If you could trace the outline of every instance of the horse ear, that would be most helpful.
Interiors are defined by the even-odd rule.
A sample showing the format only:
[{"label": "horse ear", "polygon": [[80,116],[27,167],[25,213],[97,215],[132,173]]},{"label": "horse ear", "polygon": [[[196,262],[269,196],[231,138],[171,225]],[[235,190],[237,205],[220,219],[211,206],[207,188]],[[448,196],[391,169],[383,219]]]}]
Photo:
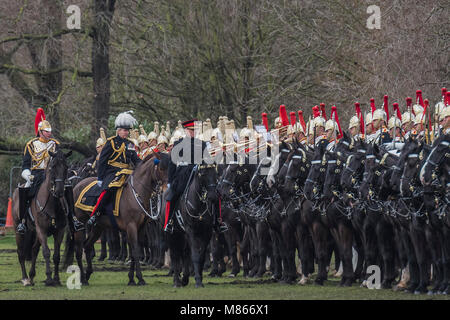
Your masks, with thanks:
[{"label": "horse ear", "polygon": [[70,157],[72,155],[73,151],[71,150],[65,154],[64,155],[66,159]]},{"label": "horse ear", "polygon": [[346,141],[350,140],[349,139],[349,137],[346,131],[344,131],[343,134],[343,139]]},{"label": "horse ear", "polygon": [[48,151],[48,152],[51,157],[55,157],[56,155],[57,154],[51,151]]}]

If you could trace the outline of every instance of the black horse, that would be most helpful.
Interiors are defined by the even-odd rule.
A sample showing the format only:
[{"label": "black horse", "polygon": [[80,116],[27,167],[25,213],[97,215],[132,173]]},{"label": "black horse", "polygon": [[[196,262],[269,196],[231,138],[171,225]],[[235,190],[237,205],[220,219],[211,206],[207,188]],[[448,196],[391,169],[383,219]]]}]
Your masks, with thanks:
[{"label": "black horse", "polygon": [[[174,287],[186,286],[189,282],[190,266],[192,261],[195,274],[196,287],[203,287],[203,270],[206,252],[207,247],[212,235],[214,219],[219,209],[219,198],[216,191],[217,183],[217,173],[215,164],[202,164],[196,166],[191,174],[190,182],[179,201],[178,208],[175,208],[176,224],[173,234],[168,236],[168,244],[174,275]],[[183,268],[183,276],[180,282],[180,273]]]}]

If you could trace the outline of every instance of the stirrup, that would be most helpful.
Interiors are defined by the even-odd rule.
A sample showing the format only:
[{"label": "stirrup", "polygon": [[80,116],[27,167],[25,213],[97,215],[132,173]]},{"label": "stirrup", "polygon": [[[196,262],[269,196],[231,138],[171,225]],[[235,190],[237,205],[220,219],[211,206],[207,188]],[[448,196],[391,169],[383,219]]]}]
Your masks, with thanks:
[{"label": "stirrup", "polygon": [[[95,214],[87,221],[86,225],[87,223],[87,226],[92,226],[92,227],[96,225],[97,219],[97,214]],[[74,225],[75,227],[75,222]]]},{"label": "stirrup", "polygon": [[17,233],[22,234],[22,235],[26,233],[27,229],[25,223],[21,222],[20,222],[17,227],[16,229]]},{"label": "stirrup", "polygon": [[[84,224],[74,217],[73,220],[74,231],[76,232],[81,231],[85,229],[84,226]],[[94,222],[95,224],[95,221]]]},{"label": "stirrup", "polygon": [[164,233],[165,232],[172,234],[173,232],[173,222],[174,221],[170,220],[169,221],[164,229]]},{"label": "stirrup", "polygon": [[228,227],[226,223],[222,221],[223,222],[219,222],[218,225],[218,231],[219,233],[223,233],[227,231],[228,231]]}]

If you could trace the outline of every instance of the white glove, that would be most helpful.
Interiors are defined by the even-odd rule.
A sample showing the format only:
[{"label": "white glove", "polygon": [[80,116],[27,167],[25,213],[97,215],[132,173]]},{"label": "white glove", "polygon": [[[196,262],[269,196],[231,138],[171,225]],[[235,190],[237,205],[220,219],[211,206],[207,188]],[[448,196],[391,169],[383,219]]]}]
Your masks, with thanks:
[{"label": "white glove", "polygon": [[21,176],[22,174],[22,176],[27,182],[31,182],[31,177],[30,179],[31,173],[32,172],[28,169],[24,169],[26,170],[23,170]]},{"label": "white glove", "polygon": [[168,183],[167,186],[167,188],[170,188],[170,183]]},{"label": "white glove", "polygon": [[102,187],[102,181],[97,181],[97,183],[98,187]]}]

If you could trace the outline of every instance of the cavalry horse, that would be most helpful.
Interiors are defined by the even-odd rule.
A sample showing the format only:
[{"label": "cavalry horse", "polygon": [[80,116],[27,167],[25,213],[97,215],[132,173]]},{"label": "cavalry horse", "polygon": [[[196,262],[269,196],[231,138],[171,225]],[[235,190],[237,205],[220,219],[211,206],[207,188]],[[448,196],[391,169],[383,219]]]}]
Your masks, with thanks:
[{"label": "cavalry horse", "polygon": [[[175,208],[174,220],[175,220],[173,233],[167,236],[167,239],[173,271],[174,287],[186,286],[189,282],[190,268],[192,262],[194,268],[196,287],[203,287],[203,270],[207,246],[212,236],[214,220],[219,209],[219,198],[216,190],[217,184],[217,172],[215,164],[205,164],[203,163],[196,166],[192,172],[187,186],[179,200],[178,204]],[[180,281],[180,274],[183,269],[183,276]]]},{"label": "cavalry horse", "polygon": [[[150,217],[149,212],[148,214],[150,198],[155,189],[164,184],[163,182],[167,180],[167,173],[169,160],[169,156],[164,153],[156,153],[154,157],[148,157],[141,164],[137,166],[133,172],[127,179],[123,189],[119,206],[119,212],[118,216],[110,216],[106,213],[101,215],[97,221],[97,223],[90,231],[86,240],[84,230],[77,231],[74,235],[76,257],[81,273],[81,284],[87,284],[91,274],[93,273],[92,262],[92,252],[94,244],[100,236],[102,232],[105,228],[117,228],[122,231],[126,231],[128,243],[131,251],[131,262],[128,276],[129,280],[128,285],[135,285],[134,271],[138,280],[138,285],[146,285],[145,281],[142,276],[141,268],[139,263],[141,253],[140,246],[140,242],[143,238],[144,227]],[[76,185],[74,189],[74,199],[77,199],[84,188],[96,181],[96,177],[91,177],[85,179]],[[85,224],[89,218],[91,212],[76,207],[75,212],[77,219]],[[86,271],[84,271],[82,259],[83,247],[83,242],[86,255],[87,263]]]},{"label": "cavalry horse", "polygon": [[[42,245],[46,268],[46,277],[45,286],[61,285],[59,275],[60,251],[61,244],[64,236],[64,232],[67,221],[66,216],[67,208],[64,200],[65,184],[67,177],[68,166],[66,162],[66,157],[69,157],[71,153],[65,154],[60,150],[54,153],[49,151],[50,158],[49,163],[45,171],[45,179],[37,191],[35,196],[30,203],[31,216],[27,220],[27,226],[28,230],[25,235],[16,233],[16,239],[18,256],[22,271],[22,282],[24,286],[34,285],[34,278],[36,274],[36,261],[41,246]],[[15,229],[19,222],[19,198],[18,189],[16,188],[13,194],[13,204],[12,211],[14,223]],[[52,269],[50,265],[50,258],[51,252],[47,243],[47,237],[52,235],[54,239],[54,251],[53,255],[54,271],[54,276],[52,279]],[[32,263],[28,278],[25,267],[25,261],[29,252],[31,243],[30,238],[34,239],[34,233],[37,237],[33,242],[31,250],[31,261]]]}]

